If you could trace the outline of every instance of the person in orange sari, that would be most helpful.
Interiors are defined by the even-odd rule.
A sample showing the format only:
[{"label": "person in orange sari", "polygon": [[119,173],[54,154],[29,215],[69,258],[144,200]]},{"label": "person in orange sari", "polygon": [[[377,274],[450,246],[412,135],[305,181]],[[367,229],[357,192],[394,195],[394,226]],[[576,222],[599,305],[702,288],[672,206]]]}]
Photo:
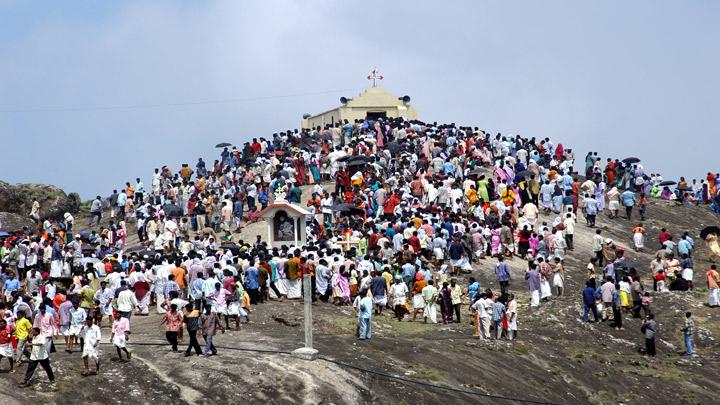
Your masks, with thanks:
[{"label": "person in orange sari", "polygon": [[607,184],[611,187],[614,186],[616,177],[615,164],[612,160],[608,159],[608,161],[606,165],[605,172],[608,182]]},{"label": "person in orange sari", "polygon": [[559,143],[556,148],[555,151],[555,159],[560,162],[561,161],[563,160],[564,154],[564,149],[562,144],[560,143]]},{"label": "person in orange sari", "polygon": [[412,286],[413,296],[413,317],[412,321],[415,321],[416,315],[424,310],[425,306],[425,302],[422,296],[422,289],[428,285],[422,273],[417,272],[415,277],[415,281]]},{"label": "person in orange sari", "polygon": [[716,176],[709,172],[707,175],[706,179],[708,184],[709,190],[709,194],[711,198],[715,196],[715,186],[716,188],[715,182]]}]

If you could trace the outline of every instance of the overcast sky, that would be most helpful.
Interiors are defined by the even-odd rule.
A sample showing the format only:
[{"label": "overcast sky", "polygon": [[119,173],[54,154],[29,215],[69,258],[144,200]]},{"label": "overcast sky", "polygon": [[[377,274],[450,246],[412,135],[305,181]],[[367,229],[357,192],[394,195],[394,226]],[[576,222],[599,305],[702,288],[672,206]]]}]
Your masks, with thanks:
[{"label": "overcast sky", "polygon": [[[165,1],[0,1],[0,179],[11,182],[53,183],[87,198],[109,192],[139,175],[148,183],[153,168],[166,164],[194,163],[198,156],[215,159],[215,142],[239,143],[298,125],[302,114],[333,108],[341,95],[352,96],[368,84],[365,76],[376,65],[385,76],[382,85],[397,95],[410,95],[421,119],[477,126],[494,132],[551,138],[575,149],[580,161],[588,150],[598,150],[603,157],[641,157],[648,171],[660,171],[667,177],[700,177],[717,169],[717,127],[720,63],[720,2],[714,1],[465,1],[440,2],[406,1]],[[157,105],[205,102],[210,103],[172,106]],[[145,108],[104,108],[152,105]]]}]

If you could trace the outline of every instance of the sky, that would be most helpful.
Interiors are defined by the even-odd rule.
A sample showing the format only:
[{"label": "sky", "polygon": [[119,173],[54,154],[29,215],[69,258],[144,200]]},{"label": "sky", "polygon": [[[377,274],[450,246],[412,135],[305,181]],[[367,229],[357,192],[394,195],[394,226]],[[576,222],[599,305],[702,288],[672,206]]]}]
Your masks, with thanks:
[{"label": "sky", "polygon": [[716,121],[720,104],[719,2],[713,1],[450,1],[201,1],[42,1],[0,0],[0,181],[50,183],[81,194],[83,199],[106,194],[139,176],[148,184],[154,168],[167,164],[177,170],[182,162],[193,165],[199,156],[212,161],[219,151],[212,147],[219,142],[239,143],[299,126],[302,114],[324,111],[337,105],[340,96],[351,97],[370,84],[365,78],[376,65],[385,78],[380,84],[396,95],[410,95],[422,121],[455,122],[509,135],[548,137],[574,149],[580,162],[590,149],[604,158],[640,157],[648,172],[661,172],[666,178],[703,177],[710,171],[718,171]]}]

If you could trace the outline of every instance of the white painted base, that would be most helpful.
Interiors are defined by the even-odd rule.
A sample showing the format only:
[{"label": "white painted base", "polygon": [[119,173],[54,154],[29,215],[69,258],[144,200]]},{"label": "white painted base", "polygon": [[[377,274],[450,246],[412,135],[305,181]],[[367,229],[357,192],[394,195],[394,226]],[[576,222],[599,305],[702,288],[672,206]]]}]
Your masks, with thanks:
[{"label": "white painted base", "polygon": [[306,348],[305,347],[294,350],[292,353],[293,356],[299,358],[306,360],[310,360],[311,361],[317,359],[319,352],[318,350],[310,348]]}]

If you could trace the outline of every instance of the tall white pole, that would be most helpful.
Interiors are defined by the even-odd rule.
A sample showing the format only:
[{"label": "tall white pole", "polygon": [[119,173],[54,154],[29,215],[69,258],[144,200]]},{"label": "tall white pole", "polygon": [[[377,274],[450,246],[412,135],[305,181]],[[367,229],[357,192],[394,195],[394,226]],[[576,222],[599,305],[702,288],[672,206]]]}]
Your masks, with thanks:
[{"label": "tall white pole", "polygon": [[312,307],[312,298],[311,275],[305,273],[303,276],[304,304],[304,328],[305,344],[303,348],[300,348],[293,351],[294,356],[307,360],[315,360],[318,355],[318,351],[313,348],[313,336]]}]

